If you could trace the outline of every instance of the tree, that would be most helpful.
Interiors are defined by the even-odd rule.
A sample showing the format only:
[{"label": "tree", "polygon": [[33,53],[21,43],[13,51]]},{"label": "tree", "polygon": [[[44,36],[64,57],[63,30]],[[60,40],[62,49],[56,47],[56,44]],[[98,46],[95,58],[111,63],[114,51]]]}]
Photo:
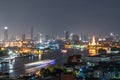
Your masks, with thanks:
[{"label": "tree", "polygon": [[98,51],[99,54],[106,54],[108,52],[104,49],[100,48]]},{"label": "tree", "polygon": [[111,51],[120,51],[120,48],[114,47],[113,48],[112,46]]},{"label": "tree", "polygon": [[3,50],[5,51],[0,50],[0,57],[4,56],[8,56],[8,54],[7,50]]}]

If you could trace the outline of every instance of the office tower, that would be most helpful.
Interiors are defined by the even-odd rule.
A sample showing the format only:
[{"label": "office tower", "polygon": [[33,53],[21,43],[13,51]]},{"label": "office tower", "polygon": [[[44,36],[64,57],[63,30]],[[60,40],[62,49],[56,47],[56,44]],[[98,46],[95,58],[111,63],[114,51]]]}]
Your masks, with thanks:
[{"label": "office tower", "polygon": [[8,41],[8,27],[4,27],[4,41]]},{"label": "office tower", "polygon": [[13,35],[11,35],[10,41],[14,41],[15,40],[15,36]]},{"label": "office tower", "polygon": [[39,43],[43,43],[43,35],[42,34],[38,35],[40,36],[39,41]]},{"label": "office tower", "polygon": [[33,40],[33,27],[31,27],[31,40]]},{"label": "office tower", "polygon": [[84,33],[82,41],[84,42],[88,42],[88,36],[89,35],[85,34]]},{"label": "office tower", "polygon": [[36,41],[39,43],[43,43],[43,35],[39,33],[37,33],[35,38],[35,42]]},{"label": "office tower", "polygon": [[39,41],[40,37],[40,34],[38,32],[35,37],[35,41]]},{"label": "office tower", "polygon": [[72,40],[75,41],[79,41],[79,35],[77,34],[73,34],[72,36]]},{"label": "office tower", "polygon": [[46,41],[50,40],[50,36],[48,35],[45,36]]},{"label": "office tower", "polygon": [[69,40],[69,31],[64,31],[65,40]]},{"label": "office tower", "polygon": [[25,41],[26,37],[25,38],[25,34],[22,34],[22,40]]}]

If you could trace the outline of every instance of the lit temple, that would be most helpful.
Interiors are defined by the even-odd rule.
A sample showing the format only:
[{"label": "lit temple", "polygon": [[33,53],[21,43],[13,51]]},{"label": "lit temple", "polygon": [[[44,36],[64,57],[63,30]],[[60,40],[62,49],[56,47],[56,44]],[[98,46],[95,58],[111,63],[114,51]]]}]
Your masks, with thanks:
[{"label": "lit temple", "polygon": [[91,45],[96,45],[95,37],[93,36]]}]

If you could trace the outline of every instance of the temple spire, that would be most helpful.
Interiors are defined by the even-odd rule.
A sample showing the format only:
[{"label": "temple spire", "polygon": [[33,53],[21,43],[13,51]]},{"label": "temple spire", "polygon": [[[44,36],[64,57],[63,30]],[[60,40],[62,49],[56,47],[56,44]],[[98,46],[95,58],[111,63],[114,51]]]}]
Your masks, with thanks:
[{"label": "temple spire", "polygon": [[93,36],[91,45],[96,45],[95,36]]}]

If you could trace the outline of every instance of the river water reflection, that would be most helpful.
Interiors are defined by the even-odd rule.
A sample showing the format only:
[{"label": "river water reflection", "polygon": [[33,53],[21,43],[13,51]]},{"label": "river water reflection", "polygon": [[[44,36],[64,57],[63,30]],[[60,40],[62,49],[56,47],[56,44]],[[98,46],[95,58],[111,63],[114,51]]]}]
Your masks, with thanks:
[{"label": "river water reflection", "polygon": [[[14,77],[23,74],[31,73],[31,70],[30,71],[26,71],[27,69],[25,68],[25,64],[27,64],[27,63],[31,63],[31,62],[39,61],[40,59],[39,56],[26,56],[26,57],[17,57],[14,59],[14,61],[8,63],[2,63],[2,64],[0,64],[0,70],[2,73],[9,73],[9,75],[10,77]],[[35,71],[35,68],[33,72]],[[34,68],[34,67],[33,68]]]},{"label": "river water reflection", "polygon": [[[54,59],[57,65],[58,64],[63,65],[67,60],[68,56],[78,54],[83,54],[83,56],[85,56],[89,53],[85,51],[86,52],[76,51],[71,51],[71,52],[67,54],[63,54],[59,52],[55,52],[50,54],[45,54],[37,56],[31,55],[33,56],[20,57],[16,57],[12,62],[8,63],[6,63],[0,64],[0,72],[9,72],[9,74],[10,72],[9,77],[16,77],[17,76],[26,74],[30,73],[34,72],[33,73],[38,70],[40,69],[41,65],[33,66],[29,68],[26,68],[25,65],[26,64],[33,62],[44,60],[48,59],[52,60],[50,59]],[[43,68],[45,66],[44,64]]]}]

